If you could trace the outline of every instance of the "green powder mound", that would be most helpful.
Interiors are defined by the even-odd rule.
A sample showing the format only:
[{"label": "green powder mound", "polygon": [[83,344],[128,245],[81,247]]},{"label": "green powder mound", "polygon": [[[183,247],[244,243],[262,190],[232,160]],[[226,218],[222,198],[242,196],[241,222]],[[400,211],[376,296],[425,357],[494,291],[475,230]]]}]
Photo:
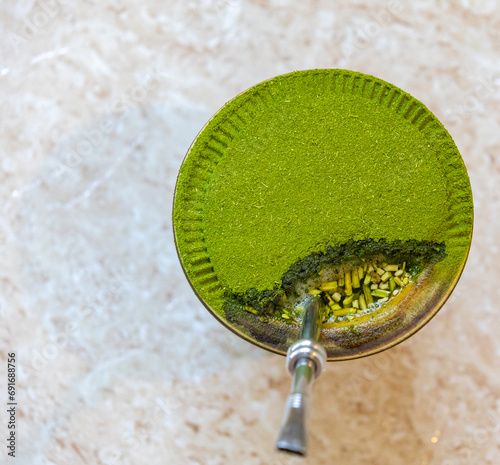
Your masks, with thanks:
[{"label": "green powder mound", "polygon": [[459,153],[448,133],[426,107],[399,88],[371,76],[343,70],[310,70],[280,76],[253,87],[230,102],[218,112],[196,139],[180,171],[174,207],[174,224],[178,249],[185,271],[202,299],[217,312],[221,313],[228,295],[243,295],[249,291],[271,292],[282,287],[284,277],[292,266],[315,254],[327,254],[331,248],[354,241],[370,240],[376,242],[412,241],[446,245],[445,269],[457,268],[468,251],[472,226],[472,200],[468,176]]}]

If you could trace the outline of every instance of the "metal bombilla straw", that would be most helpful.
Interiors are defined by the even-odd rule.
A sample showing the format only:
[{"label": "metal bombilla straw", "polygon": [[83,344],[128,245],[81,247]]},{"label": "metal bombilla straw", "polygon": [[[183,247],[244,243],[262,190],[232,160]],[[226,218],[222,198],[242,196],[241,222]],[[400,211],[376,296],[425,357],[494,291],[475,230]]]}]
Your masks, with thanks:
[{"label": "metal bombilla straw", "polygon": [[301,304],[304,308],[304,314],[301,332],[301,339],[288,348],[286,363],[288,369],[292,377],[291,389],[287,399],[282,424],[276,444],[277,449],[304,455],[307,449],[307,420],[309,415],[313,382],[322,373],[326,360],[326,350],[318,343],[322,322],[322,302],[317,296],[311,296]]}]

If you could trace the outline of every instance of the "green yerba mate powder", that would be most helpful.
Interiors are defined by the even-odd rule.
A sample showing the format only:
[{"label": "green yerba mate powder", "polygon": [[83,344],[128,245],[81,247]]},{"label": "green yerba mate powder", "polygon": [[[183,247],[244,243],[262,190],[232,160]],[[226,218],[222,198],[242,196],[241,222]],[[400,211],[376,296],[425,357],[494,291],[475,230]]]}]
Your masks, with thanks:
[{"label": "green yerba mate powder", "polygon": [[[397,87],[374,77],[350,71],[333,69],[294,72],[258,84],[230,101],[208,122],[191,147],[179,173],[173,214],[176,242],[183,267],[196,292],[208,307],[232,329],[251,338],[260,339],[252,325],[267,324],[276,316],[287,315],[278,308],[294,290],[297,282],[317,276],[327,264],[341,266],[350,260],[362,265],[364,257],[380,254],[414,264],[416,270],[430,278],[435,288],[427,300],[443,299],[445,288],[458,279],[469,249],[472,229],[472,200],[469,180],[461,157],[450,136],[433,114],[421,103]],[[284,325],[300,324],[286,318],[276,325],[276,347],[285,347],[286,343],[278,330]],[[358,327],[349,337],[359,334]]]}]

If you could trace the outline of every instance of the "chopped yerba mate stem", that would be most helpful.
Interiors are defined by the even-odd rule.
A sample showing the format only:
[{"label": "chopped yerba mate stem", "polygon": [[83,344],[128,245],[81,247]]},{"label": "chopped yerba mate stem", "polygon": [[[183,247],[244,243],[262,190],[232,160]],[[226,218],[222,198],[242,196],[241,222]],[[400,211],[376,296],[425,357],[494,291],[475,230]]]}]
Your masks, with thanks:
[{"label": "chopped yerba mate stem", "polygon": [[[342,273],[339,280],[323,283],[317,288],[310,289],[309,294],[323,297],[328,308],[324,315],[323,322],[338,323],[345,321],[352,321],[357,317],[371,313],[400,292],[402,288],[409,284],[411,280],[411,275],[403,269],[407,266],[405,262],[401,264],[391,264],[383,263],[380,268],[373,264],[355,267]],[[290,319],[289,313],[285,312],[281,316],[286,320]],[[376,280],[379,284],[372,282]]]}]

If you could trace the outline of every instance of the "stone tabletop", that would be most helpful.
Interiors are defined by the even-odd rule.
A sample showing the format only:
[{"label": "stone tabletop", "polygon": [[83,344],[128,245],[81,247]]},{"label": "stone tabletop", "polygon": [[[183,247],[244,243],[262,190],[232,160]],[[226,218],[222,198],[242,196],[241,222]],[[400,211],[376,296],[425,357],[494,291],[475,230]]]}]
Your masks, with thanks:
[{"label": "stone tabletop", "polygon": [[[286,465],[290,464],[417,465],[499,464],[500,458],[500,252],[500,59],[500,3],[495,0],[419,0],[295,1],[279,0],[116,1],[21,0],[0,5],[0,351],[0,437],[7,438],[7,355],[16,352],[16,460],[10,459],[5,438],[0,446],[0,463],[30,465]],[[290,382],[282,358],[257,348],[228,332],[205,310],[192,293],[179,266],[172,237],[171,207],[176,175],[186,150],[207,119],[230,98],[259,81],[294,70],[337,67],[375,75],[408,91],[428,106],[449,130],[463,156],[471,178],[475,204],[475,233],[468,263],[454,295],[428,326],[398,347],[366,359],[330,364],[315,386],[308,458],[304,459],[275,453],[274,444]]]}]

